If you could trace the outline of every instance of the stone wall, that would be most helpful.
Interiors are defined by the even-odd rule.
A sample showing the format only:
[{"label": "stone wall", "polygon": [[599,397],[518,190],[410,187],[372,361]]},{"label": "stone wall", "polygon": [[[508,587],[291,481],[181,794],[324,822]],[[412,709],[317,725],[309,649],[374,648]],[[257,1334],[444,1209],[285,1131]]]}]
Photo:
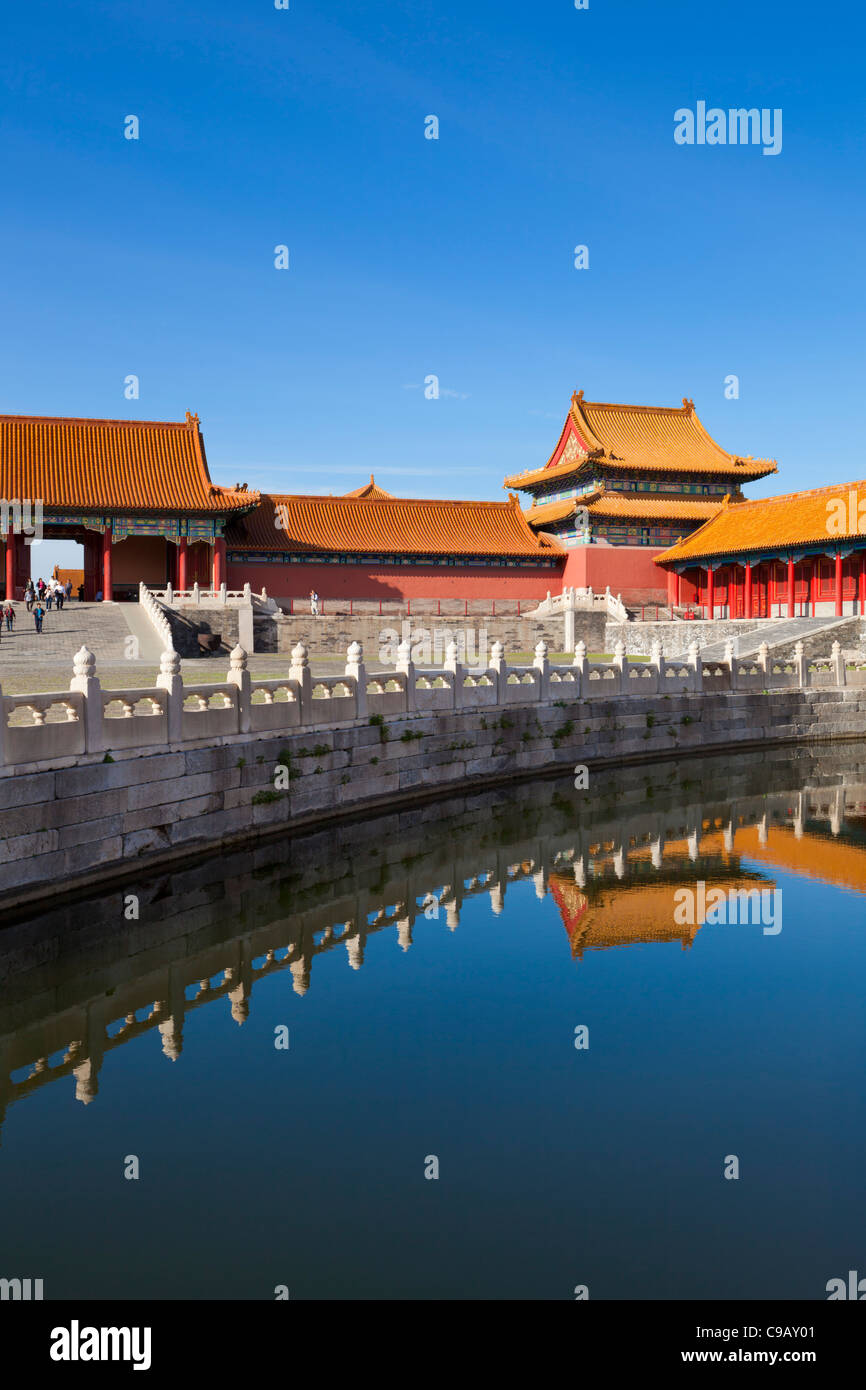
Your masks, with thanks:
[{"label": "stone wall", "polygon": [[[361,642],[368,664],[376,663],[384,634],[397,632],[398,640],[403,634],[403,624],[408,623],[412,642],[423,639],[415,635],[423,630],[429,633],[431,645],[437,630],[468,634],[467,639],[477,653],[480,643],[486,641],[488,653],[494,641],[501,641],[507,651],[532,652],[540,639],[545,639],[551,652],[563,651],[564,619],[558,616],[535,620],[514,615],[495,616],[441,617],[425,615],[402,620],[396,617],[325,615],[315,619],[308,614],[271,616],[257,614],[255,618],[255,651],[288,655],[299,641],[306,643],[316,655],[330,655],[343,659],[349,642]],[[606,617],[603,613],[579,613],[575,615],[576,640],[583,640],[589,653],[610,650],[604,646]],[[448,642],[446,637],[439,644],[443,651]]]},{"label": "stone wall", "polygon": [[36,771],[21,770],[0,780],[0,903],[6,905],[47,897],[83,883],[126,878],[132,873],[250,841],[259,835],[363,813],[368,815],[455,789],[531,778],[580,763],[598,766],[770,745],[786,741],[862,737],[866,728],[866,687],[657,695],[638,701],[630,696],[399,716],[374,724],[359,721],[338,727],[314,726],[279,735],[235,734],[160,753],[118,752],[114,762],[85,757],[76,765]]},{"label": "stone wall", "polygon": [[[691,642],[696,641],[700,648],[757,630],[761,624],[759,620],[721,620],[702,620],[645,622],[633,621],[626,624],[608,621],[605,630],[605,650],[612,652],[617,641],[622,641],[630,653],[649,654],[653,641],[660,641],[663,653],[669,656],[679,655],[685,652]],[[830,641],[825,640],[821,648],[822,652],[827,650]]]}]

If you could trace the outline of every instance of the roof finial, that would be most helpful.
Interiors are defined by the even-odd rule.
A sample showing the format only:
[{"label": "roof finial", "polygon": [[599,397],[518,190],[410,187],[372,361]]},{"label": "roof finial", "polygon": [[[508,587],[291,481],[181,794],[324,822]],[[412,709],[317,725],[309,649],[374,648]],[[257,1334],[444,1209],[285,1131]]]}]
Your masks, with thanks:
[{"label": "roof finial", "polygon": [[683,407],[687,414],[693,413],[695,408],[694,401],[688,398],[682,398]]},{"label": "roof finial", "polygon": [[370,478],[370,484],[374,486],[374,477],[373,473],[371,473]]},{"label": "roof finial", "polygon": [[200,423],[200,419],[197,413],[193,413],[188,410],[186,412],[186,423],[198,427]]},{"label": "roof finial", "polygon": [[578,393],[578,391],[573,392],[571,400],[572,406],[576,408],[583,402],[584,392],[582,389]]}]

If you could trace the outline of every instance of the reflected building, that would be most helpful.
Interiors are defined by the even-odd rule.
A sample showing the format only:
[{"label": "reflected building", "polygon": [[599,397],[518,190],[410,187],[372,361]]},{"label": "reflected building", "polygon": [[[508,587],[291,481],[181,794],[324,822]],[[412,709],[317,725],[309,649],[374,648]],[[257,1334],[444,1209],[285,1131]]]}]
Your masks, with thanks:
[{"label": "reflected building", "polygon": [[866,764],[850,754],[799,749],[771,751],[732,769],[729,759],[704,759],[694,784],[672,763],[598,774],[592,804],[560,779],[471,795],[395,813],[376,822],[351,823],[223,856],[137,884],[141,920],[126,924],[122,909],[127,887],[12,922],[0,934],[0,1113],[53,1081],[71,1080],[75,1099],[86,1105],[97,1099],[102,1062],[111,1051],[152,1032],[166,1061],[182,1062],[185,1022],[197,1008],[222,1005],[239,1027],[249,1018],[256,982],[282,972],[298,997],[307,995],[320,957],[337,952],[353,970],[362,970],[368,938],[388,932],[405,953],[421,930],[458,930],[466,903],[484,901],[493,920],[503,915],[511,892],[534,895],[553,928],[565,930],[574,962],[593,951],[666,943],[691,948],[701,928],[674,924],[674,893],[680,885],[701,882],[726,889],[774,888],[778,871],[866,893]]}]

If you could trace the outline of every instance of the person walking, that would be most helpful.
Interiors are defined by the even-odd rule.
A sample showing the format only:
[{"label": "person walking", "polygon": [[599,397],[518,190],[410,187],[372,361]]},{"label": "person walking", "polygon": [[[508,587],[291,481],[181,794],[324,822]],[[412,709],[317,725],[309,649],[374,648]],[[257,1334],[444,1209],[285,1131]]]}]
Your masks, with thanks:
[{"label": "person walking", "polygon": [[25,602],[27,611],[30,612],[35,601],[36,596],[32,578],[27,580],[27,584],[25,590]]},{"label": "person walking", "polygon": [[37,633],[41,633],[43,629],[43,624],[45,611],[40,598],[33,609],[33,614],[35,622],[35,628]]},{"label": "person walking", "polygon": [[47,587],[44,597],[44,601],[47,609],[49,612],[51,610],[54,596],[53,591],[50,587]]},{"label": "person walking", "polygon": [[71,580],[67,580],[65,587],[65,598],[67,601],[71,600],[72,590],[73,586]]},{"label": "person walking", "polygon": [[40,576],[35,587],[40,601],[44,601],[45,589],[46,588],[44,579]]},{"label": "person walking", "polygon": [[315,590],[310,590],[310,603],[311,615],[315,617],[319,616],[319,596]]},{"label": "person walking", "polygon": [[4,616],[7,632],[12,632],[15,619],[15,611],[11,602],[7,602],[4,611]]},{"label": "person walking", "polygon": [[57,611],[62,611],[65,598],[65,594],[63,586],[58,584],[55,590],[55,598]]}]

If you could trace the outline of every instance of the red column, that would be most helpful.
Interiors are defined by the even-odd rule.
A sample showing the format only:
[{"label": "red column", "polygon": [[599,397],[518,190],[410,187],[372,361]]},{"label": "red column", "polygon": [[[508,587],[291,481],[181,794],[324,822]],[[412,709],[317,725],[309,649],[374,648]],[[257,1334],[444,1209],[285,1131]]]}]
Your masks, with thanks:
[{"label": "red column", "polygon": [[226,552],[226,541],[222,538],[216,538],[213,549],[213,587],[216,591],[225,580],[226,572],[225,556]]},{"label": "red column", "polygon": [[811,612],[811,616],[815,616],[819,593],[819,569],[820,557],[814,557],[811,562],[809,578],[809,588]]},{"label": "red column", "polygon": [[842,602],[842,557],[841,552],[837,551],[835,557],[835,612],[836,616],[841,616],[843,611]]},{"label": "red column", "polygon": [[795,616],[795,568],[793,559],[789,558],[787,565],[787,591],[788,617],[791,618]]},{"label": "red column", "polygon": [[744,566],[745,572],[745,580],[744,615],[746,619],[752,619],[753,613],[752,564],[747,561]]},{"label": "red column", "polygon": [[667,588],[668,602],[672,607],[676,602],[676,582],[677,576],[675,571],[668,571],[667,578]]},{"label": "red column", "polygon": [[102,578],[103,602],[112,601],[112,526],[109,522],[102,536]]},{"label": "red column", "polygon": [[177,554],[177,588],[180,590],[185,590],[189,588],[188,579],[188,542],[186,537],[182,537],[179,542]]},{"label": "red column", "polygon": [[714,615],[714,572],[712,568],[707,568],[707,596],[708,615],[711,621]]},{"label": "red column", "polygon": [[859,602],[858,607],[861,617],[866,611],[866,551],[860,555],[859,588]]},{"label": "red column", "polygon": [[11,524],[6,539],[5,565],[6,575],[6,600],[15,599],[15,536]]}]

